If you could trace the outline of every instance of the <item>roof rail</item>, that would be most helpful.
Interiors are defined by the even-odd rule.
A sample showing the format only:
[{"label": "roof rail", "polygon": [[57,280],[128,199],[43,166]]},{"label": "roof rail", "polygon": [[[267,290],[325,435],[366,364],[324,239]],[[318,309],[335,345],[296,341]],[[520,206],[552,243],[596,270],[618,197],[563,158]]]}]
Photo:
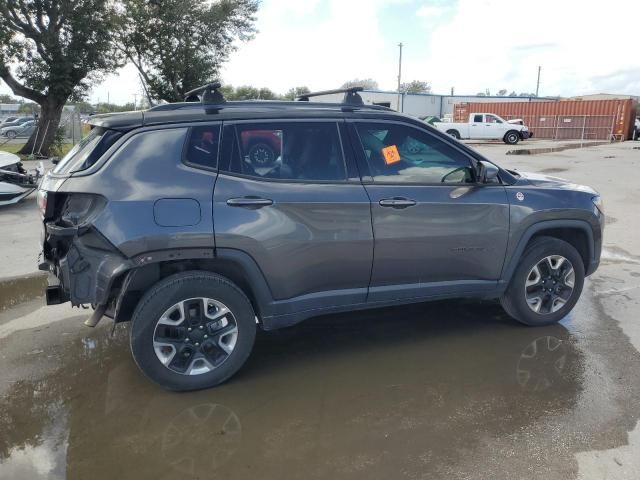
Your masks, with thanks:
[{"label": "roof rail", "polygon": [[221,82],[214,82],[196,88],[186,93],[184,101],[187,102],[200,102],[204,104],[217,104],[224,103],[227,101],[219,90],[221,87]]},{"label": "roof rail", "polygon": [[298,101],[307,101],[308,103],[310,97],[320,96],[330,94],[345,93],[342,103],[348,105],[360,106],[365,105],[361,97],[357,92],[365,90],[362,86],[354,86],[352,87],[322,91],[308,93],[300,95],[295,99]]}]

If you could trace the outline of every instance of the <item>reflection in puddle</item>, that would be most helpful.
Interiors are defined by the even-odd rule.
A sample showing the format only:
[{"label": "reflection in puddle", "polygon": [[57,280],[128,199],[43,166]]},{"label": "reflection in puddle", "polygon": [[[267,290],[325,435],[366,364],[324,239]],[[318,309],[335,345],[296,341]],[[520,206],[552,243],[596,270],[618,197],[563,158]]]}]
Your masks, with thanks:
[{"label": "reflection in puddle", "polygon": [[578,143],[561,145],[556,147],[545,147],[525,149],[516,149],[507,151],[505,155],[531,155],[548,153],[559,152],[572,149],[577,149],[597,146],[610,144],[610,142],[585,142],[583,143]]},{"label": "reflection in puddle", "polygon": [[[215,389],[185,394],[167,393],[144,379],[131,360],[127,348],[127,326],[119,326],[113,338],[108,324],[89,331],[78,325],[75,338],[66,338],[59,367],[43,378],[16,382],[0,400],[0,478],[16,478],[12,472],[31,472],[24,478],[117,478],[135,472],[137,478],[317,478],[329,478],[355,474],[371,478],[394,478],[394,472],[412,470],[416,472],[434,471],[459,459],[462,452],[482,443],[485,435],[499,436],[522,429],[557,411],[573,410],[582,389],[583,355],[565,327],[526,328],[513,323],[495,303],[446,302],[317,318],[290,329],[260,334],[250,361],[232,381]],[[406,461],[429,457],[429,466]],[[16,470],[25,463],[30,469]]]}]

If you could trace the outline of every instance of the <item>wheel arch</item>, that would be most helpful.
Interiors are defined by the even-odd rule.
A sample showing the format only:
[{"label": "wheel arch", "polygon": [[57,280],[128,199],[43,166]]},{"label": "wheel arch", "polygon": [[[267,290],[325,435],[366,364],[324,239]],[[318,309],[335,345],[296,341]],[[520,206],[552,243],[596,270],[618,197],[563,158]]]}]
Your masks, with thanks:
[{"label": "wheel arch", "polygon": [[594,236],[591,227],[586,221],[580,220],[550,220],[536,223],[530,226],[521,237],[513,253],[503,269],[501,278],[501,282],[507,285],[528,245],[536,238],[543,236],[547,236],[560,239],[572,245],[578,251],[583,261],[586,274],[592,273],[590,270],[594,256]]},{"label": "wheel arch", "polygon": [[269,306],[273,300],[270,289],[262,272],[254,260],[247,253],[233,249],[218,249],[213,257],[201,257],[173,260],[154,251],[154,257],[159,260],[135,267],[122,274],[119,280],[113,282],[111,309],[107,314],[113,317],[116,323],[130,320],[132,314],[139,300],[150,287],[162,279],[179,272],[188,271],[205,271],[219,274],[237,285],[247,296],[259,318],[270,315]]}]

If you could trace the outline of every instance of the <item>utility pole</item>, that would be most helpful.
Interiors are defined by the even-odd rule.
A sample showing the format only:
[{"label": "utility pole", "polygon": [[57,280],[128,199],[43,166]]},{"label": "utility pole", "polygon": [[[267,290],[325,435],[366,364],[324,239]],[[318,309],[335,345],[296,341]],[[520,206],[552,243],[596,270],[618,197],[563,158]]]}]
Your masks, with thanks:
[{"label": "utility pole", "polygon": [[398,111],[402,111],[401,102],[401,84],[402,62],[402,54],[403,44],[401,41],[398,45],[399,46],[399,50],[398,83]]},{"label": "utility pole", "polygon": [[137,93],[135,93],[133,94],[134,98],[134,111],[138,110],[137,109]]},{"label": "utility pole", "polygon": [[536,90],[536,97],[538,97],[539,91],[540,82],[541,66],[539,66],[538,69],[537,81]]}]

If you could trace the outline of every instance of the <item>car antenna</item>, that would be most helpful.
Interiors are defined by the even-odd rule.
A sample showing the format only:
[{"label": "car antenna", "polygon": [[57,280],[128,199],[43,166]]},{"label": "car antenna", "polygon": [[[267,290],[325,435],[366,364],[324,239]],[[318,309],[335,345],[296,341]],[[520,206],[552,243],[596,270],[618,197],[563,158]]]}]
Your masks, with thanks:
[{"label": "car antenna", "polygon": [[359,86],[354,86],[352,87],[307,93],[300,95],[295,99],[298,101],[307,101],[308,103],[310,97],[326,95],[330,94],[343,93],[345,94],[343,98],[342,103],[346,105],[359,106],[365,105],[362,98],[357,92],[363,91],[365,87]]},{"label": "car antenna", "polygon": [[196,88],[186,93],[184,101],[187,102],[200,102],[203,104],[218,104],[225,103],[226,100],[220,90],[221,86],[221,82],[214,82]]}]

